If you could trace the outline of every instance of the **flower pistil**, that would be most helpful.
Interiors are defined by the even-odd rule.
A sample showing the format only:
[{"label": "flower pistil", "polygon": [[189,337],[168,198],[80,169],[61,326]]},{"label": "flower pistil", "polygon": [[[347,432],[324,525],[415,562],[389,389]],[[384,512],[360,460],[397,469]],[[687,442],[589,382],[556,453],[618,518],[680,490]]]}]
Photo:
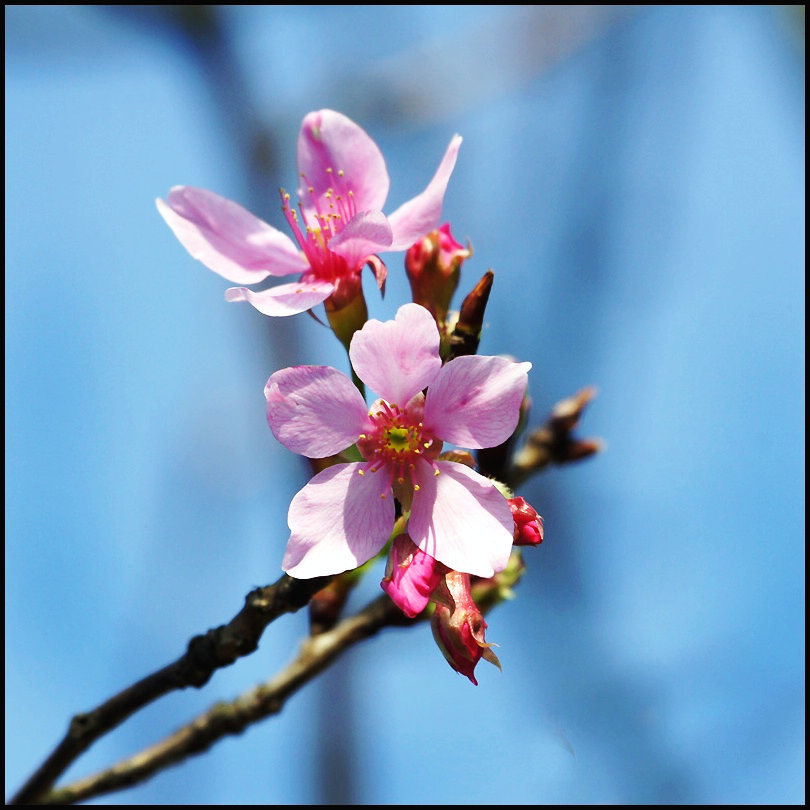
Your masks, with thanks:
[{"label": "flower pistil", "polygon": [[357,446],[361,454],[368,464],[358,470],[359,474],[384,469],[387,473],[395,495],[405,509],[409,509],[413,492],[418,492],[420,488],[415,472],[417,463],[427,463],[432,467],[434,476],[439,475],[439,468],[433,463],[441,451],[443,442],[427,434],[422,418],[424,411],[424,397],[421,393],[416,395],[405,409],[381,399],[376,401],[369,412],[369,425],[367,431],[359,436]]}]

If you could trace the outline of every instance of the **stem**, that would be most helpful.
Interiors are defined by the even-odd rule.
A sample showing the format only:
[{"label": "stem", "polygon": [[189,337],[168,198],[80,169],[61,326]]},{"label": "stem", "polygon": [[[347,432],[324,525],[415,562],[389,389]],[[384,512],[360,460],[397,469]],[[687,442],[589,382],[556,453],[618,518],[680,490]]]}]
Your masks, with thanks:
[{"label": "stem", "polygon": [[192,686],[198,688],[206,683],[216,669],[232,664],[236,659],[254,651],[266,626],[282,614],[296,611],[306,604],[315,592],[326,585],[331,576],[307,580],[296,580],[285,574],[275,583],[252,591],[247,595],[244,606],[229,623],[192,638],[184,655],[171,664],[155,672],[120,692],[90,712],[75,715],[70,722],[66,736],[8,804],[30,804],[40,802],[63,772],[96,740],[117,726],[132,714],[168,692]]},{"label": "stem", "polygon": [[164,768],[178,763],[190,756],[203,753],[224,736],[240,734],[248,725],[280,712],[288,698],[322,671],[343,652],[355,644],[372,636],[386,626],[406,626],[416,623],[419,619],[407,619],[384,593],[355,615],[344,620],[331,630],[304,640],[297,657],[272,679],[246,692],[231,702],[219,702],[163,740],[105,770],[48,793],[40,801],[49,804],[66,804],[88,799],[140,783]]}]

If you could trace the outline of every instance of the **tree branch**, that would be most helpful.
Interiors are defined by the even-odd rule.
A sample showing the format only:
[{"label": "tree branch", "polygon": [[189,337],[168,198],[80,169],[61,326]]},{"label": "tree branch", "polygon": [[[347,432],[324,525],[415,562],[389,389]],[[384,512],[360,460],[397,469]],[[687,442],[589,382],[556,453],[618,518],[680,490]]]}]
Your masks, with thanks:
[{"label": "tree branch", "polygon": [[282,614],[296,611],[308,603],[313,594],[330,582],[331,576],[305,580],[294,579],[285,574],[273,584],[255,589],[246,596],[244,606],[229,623],[192,638],[184,655],[171,664],[153,673],[117,694],[90,712],[74,715],[64,738],[8,804],[30,804],[40,802],[63,772],[96,740],[114,728],[135,712],[172,690],[204,686],[216,669],[230,665],[238,658],[254,651],[266,626]]},{"label": "tree branch", "polygon": [[372,636],[385,626],[404,626],[413,624],[421,620],[406,618],[386,594],[382,594],[355,615],[342,621],[331,630],[308,638],[302,644],[298,656],[284,669],[273,678],[229,702],[217,703],[189,723],[161,741],[103,771],[46,794],[40,801],[47,804],[65,804],[84,800],[128,787],[146,780],[160,770],[177,763],[189,756],[204,752],[224,736],[239,734],[249,725],[281,711],[288,698],[328,666],[337,656],[356,643]]},{"label": "tree branch", "polygon": [[595,387],[587,387],[556,404],[544,423],[530,433],[521,447],[514,451],[515,435],[499,446],[478,450],[476,458],[480,472],[503,482],[514,489],[531,476],[553,464],[560,465],[587,458],[603,449],[602,440],[592,438],[581,439],[575,433],[585,408],[597,393]]}]

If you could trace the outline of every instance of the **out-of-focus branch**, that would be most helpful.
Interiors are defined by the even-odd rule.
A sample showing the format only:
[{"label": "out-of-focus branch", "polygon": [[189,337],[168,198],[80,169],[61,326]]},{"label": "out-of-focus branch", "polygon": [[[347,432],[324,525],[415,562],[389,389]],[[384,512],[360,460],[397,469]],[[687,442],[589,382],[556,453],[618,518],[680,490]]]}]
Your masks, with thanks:
[{"label": "out-of-focus branch", "polygon": [[586,406],[596,394],[595,387],[588,387],[581,390],[574,395],[557,403],[544,424],[530,433],[524,444],[513,456],[510,468],[505,476],[511,486],[516,486],[531,475],[552,464],[561,464],[584,459],[603,449],[603,443],[597,439],[580,439],[574,433]]},{"label": "out-of-focus branch", "polygon": [[[241,733],[247,727],[281,711],[287,699],[326,668],[343,652],[387,627],[408,627],[428,619],[431,611],[427,609],[414,618],[407,618],[386,593],[382,594],[354,615],[341,621],[329,630],[311,636],[304,640],[295,659],[270,680],[244,693],[231,702],[219,702],[161,741],[102,771],[48,792],[39,802],[46,804],[66,804],[82,801],[143,782],[159,771],[207,750],[224,737]],[[473,590],[478,607],[484,615],[501,602],[511,597],[511,589],[521,578],[524,568],[520,552],[516,550],[505,570],[488,579],[473,578]]]},{"label": "out-of-focus branch", "polygon": [[387,626],[404,626],[413,624],[424,617],[406,618],[387,595],[383,594],[355,615],[343,620],[331,630],[309,637],[304,641],[296,658],[275,677],[229,702],[220,702],[160,742],[105,770],[61,788],[54,789],[42,797],[41,802],[49,804],[66,804],[84,800],[134,785],[147,779],[158,771],[206,750],[223,737],[240,733],[249,725],[281,711],[287,698],[325,669],[336,657],[353,645],[372,636]]},{"label": "out-of-focus branch", "polygon": [[198,688],[204,685],[215,671],[254,651],[266,626],[282,614],[296,611],[308,603],[314,593],[326,585],[332,577],[323,577],[306,580],[294,579],[285,574],[273,584],[255,589],[248,594],[243,607],[230,622],[191,639],[184,655],[171,664],[155,672],[122,691],[91,711],[74,716],[64,738],[9,804],[26,804],[39,803],[70,764],[96,740],[117,726],[132,714],[168,692],[193,686]]}]

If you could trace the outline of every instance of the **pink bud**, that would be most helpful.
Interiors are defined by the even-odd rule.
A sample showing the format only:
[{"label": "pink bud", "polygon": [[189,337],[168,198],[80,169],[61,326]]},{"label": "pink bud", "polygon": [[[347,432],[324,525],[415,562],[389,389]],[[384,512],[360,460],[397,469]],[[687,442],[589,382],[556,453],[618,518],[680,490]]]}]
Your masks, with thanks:
[{"label": "pink bud", "polygon": [[431,312],[439,325],[444,325],[452,296],[458,286],[461,265],[472,253],[471,248],[465,248],[455,240],[450,231],[450,223],[445,223],[440,228],[429,233],[407,251],[405,259],[406,270],[411,286],[413,301],[423,306]]},{"label": "pink bud", "polygon": [[430,621],[435,641],[452,668],[469,679],[474,685],[478,684],[473,672],[481,657],[500,668],[500,663],[485,639],[486,622],[472,598],[469,574],[451,571],[444,576],[442,584],[435,590],[436,608]]},{"label": "pink bud", "polygon": [[393,541],[387,562],[385,575],[380,585],[407,617],[413,618],[423,611],[427,606],[433,592],[442,579],[446,567],[418,548],[407,534],[400,534]]},{"label": "pink bud", "polygon": [[529,545],[536,546],[543,542],[544,536],[544,526],[542,517],[538,515],[532,506],[521,497],[516,497],[508,500],[514,521],[514,545],[523,546]]}]

